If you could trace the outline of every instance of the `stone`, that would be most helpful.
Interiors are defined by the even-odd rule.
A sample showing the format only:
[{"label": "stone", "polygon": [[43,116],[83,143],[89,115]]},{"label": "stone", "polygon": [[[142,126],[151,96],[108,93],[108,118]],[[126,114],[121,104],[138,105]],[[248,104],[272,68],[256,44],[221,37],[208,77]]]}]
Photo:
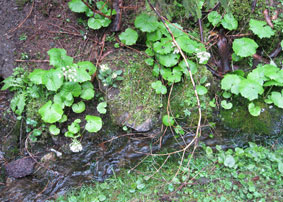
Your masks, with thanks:
[{"label": "stone", "polygon": [[5,165],[5,167],[7,174],[9,177],[20,178],[27,176],[32,174],[34,170],[35,161],[30,157],[25,157],[11,162]]},{"label": "stone", "polygon": [[146,132],[152,130],[159,121],[160,119],[160,106],[162,106],[162,100],[161,95],[156,94],[154,90],[151,86],[151,83],[157,80],[152,74],[152,67],[148,66],[144,61],[144,56],[140,54],[127,50],[122,50],[112,54],[104,59],[104,64],[114,71],[119,70],[123,70],[123,74],[122,77],[124,78],[121,82],[117,82],[117,88],[111,87],[105,88],[109,109],[110,115],[113,122],[121,127],[126,126],[133,129],[138,132]]}]

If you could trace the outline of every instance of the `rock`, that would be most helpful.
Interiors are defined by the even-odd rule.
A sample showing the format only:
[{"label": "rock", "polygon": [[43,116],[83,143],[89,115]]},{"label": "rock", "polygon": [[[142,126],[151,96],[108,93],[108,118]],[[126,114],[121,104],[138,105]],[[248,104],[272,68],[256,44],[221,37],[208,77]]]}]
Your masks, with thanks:
[{"label": "rock", "polygon": [[248,108],[246,103],[237,102],[233,103],[233,108],[229,110],[221,110],[219,116],[220,117],[219,124],[223,126],[228,132],[232,134],[241,132],[242,134],[255,135],[264,135],[265,137],[270,136],[268,137],[274,136],[273,137],[282,135],[283,127],[283,110],[274,106],[270,106],[266,104],[262,101],[257,101],[256,105],[261,106],[262,110],[261,114],[257,117],[253,116],[248,112]]},{"label": "rock", "polygon": [[158,123],[160,115],[160,107],[162,103],[161,95],[157,95],[151,87],[151,83],[157,80],[152,74],[152,68],[144,63],[144,56],[141,55],[128,50],[122,50],[114,53],[104,59],[104,64],[113,70],[123,70],[123,81],[117,82],[118,88],[113,87],[106,89],[107,95],[106,94],[111,118],[114,123],[120,126],[126,126],[135,130],[138,132],[146,132],[151,130]]},{"label": "rock", "polygon": [[30,175],[33,173],[35,162],[31,157],[25,157],[11,162],[6,165],[5,167],[7,174],[9,177],[20,178]]}]

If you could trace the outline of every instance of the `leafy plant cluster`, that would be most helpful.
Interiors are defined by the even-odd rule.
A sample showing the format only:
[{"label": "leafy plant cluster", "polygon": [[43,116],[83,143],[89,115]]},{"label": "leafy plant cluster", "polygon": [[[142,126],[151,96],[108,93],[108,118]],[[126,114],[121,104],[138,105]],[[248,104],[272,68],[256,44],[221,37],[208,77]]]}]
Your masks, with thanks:
[{"label": "leafy plant cluster", "polygon": [[101,66],[100,64],[100,68],[99,72],[98,77],[101,81],[104,86],[107,87],[114,86],[112,87],[117,87],[116,81],[120,81],[123,80],[123,77],[121,76],[123,72],[122,70],[117,70],[115,71],[110,68],[109,67],[107,64],[102,64]]},{"label": "leafy plant cluster", "polygon": [[[268,93],[264,96],[266,97],[265,102],[269,104],[273,104],[279,108],[283,108],[283,97],[282,90],[280,93],[280,89],[283,85],[283,70],[277,67],[273,61],[271,64],[262,65],[258,65],[256,69],[246,75],[242,70],[236,71],[232,74],[228,74],[222,79],[221,84],[221,88],[226,91],[223,93],[223,97],[227,99],[231,97],[231,93],[235,95],[240,95],[250,101],[248,108],[251,115],[255,116],[259,116],[262,110],[261,107],[252,102],[259,98],[259,95],[263,95],[265,88],[269,89]],[[250,38],[242,37],[234,40],[232,46],[234,53],[231,57],[236,61],[238,61],[245,57],[249,57],[255,54],[256,50],[259,46],[254,40]],[[268,38],[272,37],[275,33],[271,28],[265,21],[261,21],[253,19],[249,20],[249,29],[256,35],[261,39],[264,38]],[[223,19],[217,11],[213,11],[208,15],[208,19],[210,23],[214,26],[218,26],[221,24],[225,29],[233,30],[237,28],[237,22],[232,16],[228,18],[226,13]],[[226,100],[222,100],[221,106],[226,109],[232,109],[233,104]],[[227,26],[225,21],[225,17],[230,20],[231,26]],[[270,92],[274,87],[276,87],[274,91]]]},{"label": "leafy plant cluster", "polygon": [[85,14],[88,18],[88,27],[92,29],[97,30],[103,27],[107,27],[110,25],[111,21],[112,20],[108,18],[104,16],[106,16],[112,17],[111,16],[116,14],[116,11],[108,8],[107,2],[102,1],[98,1],[94,3],[91,3],[94,1],[90,1],[88,2],[90,6],[92,6],[95,10],[95,7],[102,13],[105,15],[103,16],[97,13],[94,13],[86,4],[81,1],[83,0],[73,0],[68,3],[68,4],[71,11],[78,13],[85,13]]},{"label": "leafy plant cluster", "polygon": [[[260,95],[263,95],[265,88],[269,89],[265,96],[267,98],[263,100],[268,104],[273,104],[279,108],[283,108],[283,88],[280,93],[279,87],[283,87],[283,70],[279,69],[279,68],[269,64],[264,65],[258,65],[256,69],[249,73],[245,77],[243,71],[238,71],[233,74],[229,74],[225,75],[221,82],[221,88],[226,91],[223,93],[223,97],[230,98],[232,94],[236,95],[240,95],[250,101],[249,106],[248,104],[248,109],[251,115],[256,116],[260,115],[261,111],[262,111],[261,107],[256,105],[254,101],[259,98]],[[229,103],[224,99],[221,104],[223,108],[228,109],[232,108],[232,103]]]},{"label": "leafy plant cluster", "polygon": [[[38,113],[43,121],[49,125],[49,134],[56,135],[60,134],[60,125],[68,120],[66,113],[67,108],[71,108],[74,113],[82,113],[85,109],[85,101],[93,99],[95,93],[93,84],[91,82],[91,76],[96,72],[96,68],[90,61],[85,61],[74,63],[72,57],[66,55],[66,51],[63,49],[52,48],[47,52],[50,57],[50,64],[54,67],[48,70],[36,69],[30,73],[21,68],[16,68],[13,75],[4,80],[4,85],[1,90],[7,90],[16,91],[15,95],[11,102],[11,109],[18,115],[22,115],[26,105],[26,100],[33,99],[45,98],[45,103],[38,109]],[[90,115],[86,115],[85,119],[86,121],[85,129],[90,132],[98,132],[102,126],[102,121],[100,117]],[[64,133],[66,137],[70,137],[74,140],[81,135],[80,132],[81,119],[77,119],[68,126],[68,131]],[[36,136],[39,136],[42,126],[33,130],[34,141]],[[30,126],[37,126],[33,120]]]}]

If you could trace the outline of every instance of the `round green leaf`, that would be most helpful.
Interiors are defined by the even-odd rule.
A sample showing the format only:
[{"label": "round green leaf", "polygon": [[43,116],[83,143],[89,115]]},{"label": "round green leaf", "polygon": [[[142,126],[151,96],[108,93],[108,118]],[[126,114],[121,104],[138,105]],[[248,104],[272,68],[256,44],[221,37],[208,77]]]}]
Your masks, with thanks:
[{"label": "round green leaf", "polygon": [[72,96],[76,97],[80,96],[80,95],[82,91],[80,84],[79,84],[75,82],[65,82],[61,90],[60,91],[61,96],[66,99],[70,100]]},{"label": "round green leaf", "polygon": [[[198,69],[197,68],[197,64],[194,62],[190,60],[187,60],[187,62],[191,71],[192,75],[193,74],[197,73]],[[189,77],[189,72],[185,62],[185,60],[182,60],[179,64],[180,68],[181,67],[184,74]]]},{"label": "round green leaf", "polygon": [[161,41],[159,41],[153,44],[153,50],[157,53],[163,55],[170,53],[173,51],[172,42],[172,40],[168,38],[162,38]]},{"label": "round green leaf", "polygon": [[176,40],[176,41],[182,50],[189,54],[195,53],[199,51],[199,50],[203,50],[204,49],[203,45],[195,41],[190,39],[187,35],[185,35],[178,37]]},{"label": "round green leaf", "polygon": [[91,76],[90,75],[86,70],[87,69],[79,68],[76,73],[77,73],[76,80],[76,81],[80,83],[84,82],[89,81],[91,80]]},{"label": "round green leaf", "polygon": [[257,99],[259,94],[261,95],[264,91],[263,87],[260,85],[255,81],[247,79],[244,79],[240,82],[239,87],[239,91],[243,97],[247,98],[250,101]]},{"label": "round green leaf", "polygon": [[89,88],[87,89],[83,89],[81,95],[80,96],[81,98],[86,100],[90,100],[94,97],[95,91],[93,89]]},{"label": "round green leaf", "polygon": [[35,84],[43,84],[43,77],[44,79],[46,72],[47,74],[47,71],[42,69],[35,69],[34,71],[29,74],[29,79]]},{"label": "round green leaf", "polygon": [[272,92],[271,95],[271,100],[273,101],[274,105],[275,105],[280,108],[283,108],[283,98],[282,93],[276,92]]},{"label": "round green leaf", "polygon": [[174,119],[171,117],[167,115],[165,115],[162,117],[162,121],[165,126],[173,126],[174,124]]},{"label": "round green leaf", "polygon": [[80,13],[86,12],[88,9],[88,7],[80,0],[73,0],[69,2],[68,5],[71,10],[71,11],[75,12]]},{"label": "round green leaf", "polygon": [[221,87],[222,89],[228,91],[226,90],[231,90],[232,93],[238,95],[239,93],[239,85],[242,79],[240,76],[233,74],[229,74],[225,75],[223,79],[221,81]]},{"label": "round green leaf", "polygon": [[152,32],[148,32],[147,35],[147,41],[152,41],[153,42],[157,41],[161,39],[162,35],[161,31],[158,29],[156,31]]},{"label": "round green leaf", "polygon": [[99,117],[95,116],[87,115],[85,119],[86,119],[87,123],[85,127],[85,129],[89,132],[98,132],[102,127],[102,119]]},{"label": "round green leaf", "polygon": [[239,38],[241,39],[236,39],[234,40],[232,48],[233,48],[234,52],[238,55],[242,57],[246,57],[251,56],[256,53],[256,50],[258,47],[257,43],[253,40],[248,38]]},{"label": "round green leaf", "polygon": [[79,68],[84,70],[91,76],[95,73],[97,69],[95,65],[89,61],[81,61],[83,62],[79,62],[76,64],[80,67]]},{"label": "round green leaf", "polygon": [[[73,134],[77,134],[80,130],[80,124],[79,126],[80,120],[79,123],[75,121],[73,122],[72,123],[72,124],[68,126],[68,131]],[[79,120],[81,119],[77,119],[75,120]]]},{"label": "round green leaf", "polygon": [[52,91],[56,91],[62,86],[63,82],[63,77],[60,77],[61,71],[57,69],[51,69],[46,72],[48,73],[45,73],[43,78],[42,81],[44,85],[45,85],[48,90]]},{"label": "round green leaf", "polygon": [[58,135],[60,133],[60,129],[55,126],[57,125],[50,125],[49,130],[49,132],[53,135]]},{"label": "round green leaf", "polygon": [[65,55],[67,54],[66,50],[57,48],[52,48],[47,52],[50,57],[50,61],[49,59],[50,65],[51,65],[57,68],[63,67],[70,66],[73,64],[73,58],[69,56]]},{"label": "round green leaf", "polygon": [[98,104],[97,108],[98,112],[102,114],[106,114],[107,109],[106,111],[107,103],[106,102],[102,102]]},{"label": "round green leaf", "polygon": [[166,67],[172,67],[176,65],[178,63],[180,55],[178,54],[171,54],[163,55],[157,54],[156,56],[159,62]]},{"label": "round green leaf", "polygon": [[197,85],[196,88],[198,95],[205,95],[208,91],[206,88],[206,87],[199,85]]},{"label": "round green leaf", "polygon": [[235,166],[236,162],[233,156],[229,155],[228,155],[226,156],[225,157],[224,164],[226,167],[233,168]]},{"label": "round green leaf", "polygon": [[158,28],[158,24],[159,24],[155,16],[154,15],[150,15],[150,16],[146,14],[140,14],[140,15],[136,17],[135,23],[134,23],[136,28],[139,28],[141,31],[146,32],[152,32],[156,30]]},{"label": "round green leaf", "polygon": [[152,83],[151,86],[154,90],[155,89],[157,94],[161,94],[159,93],[163,94],[166,94],[167,93],[167,89],[166,86],[165,86],[161,83],[162,82],[158,80],[158,81]]},{"label": "round green leaf", "polygon": [[255,106],[255,104],[254,103],[250,103],[248,106],[248,109],[251,115],[254,116],[259,116],[261,112],[261,110],[260,106]]},{"label": "round green leaf", "polygon": [[80,113],[84,111],[85,109],[85,103],[82,101],[78,102],[77,104],[73,104],[72,107],[73,112],[78,113]]},{"label": "round green leaf", "polygon": [[124,33],[123,31],[119,36],[119,40],[120,38],[121,42],[127,45],[131,45],[135,44],[138,38],[138,33],[134,30],[130,28],[127,28]]},{"label": "round green leaf", "polygon": [[42,120],[48,123],[54,123],[62,118],[63,112],[63,111],[60,105],[55,103],[56,104],[52,104],[52,100],[51,102],[50,100],[42,106],[38,111],[41,116]]},{"label": "round green leaf", "polygon": [[67,121],[68,119],[66,115],[64,114],[60,120],[57,122],[62,123],[63,123]]},{"label": "round green leaf", "polygon": [[221,102],[221,106],[225,109],[231,109],[233,106],[233,104],[226,101],[227,100],[222,100]]},{"label": "round green leaf", "polygon": [[232,30],[236,30],[238,26],[238,22],[237,21],[232,14],[229,13],[223,16],[225,17],[222,20],[222,25],[225,29]]},{"label": "round green leaf", "polygon": [[208,17],[208,21],[214,26],[218,25],[221,21],[221,16],[217,11],[213,11],[209,13]]},{"label": "round green leaf", "polygon": [[269,38],[275,34],[275,33],[270,26],[269,27],[265,21],[260,21],[252,19],[251,19],[249,23],[250,28],[249,29],[253,31],[253,33],[259,36],[259,38]]},{"label": "round green leaf", "polygon": [[111,20],[107,18],[103,18],[101,19],[93,18],[94,17],[88,19],[88,26],[92,29],[97,30],[101,28],[102,27],[107,27],[111,22]]}]

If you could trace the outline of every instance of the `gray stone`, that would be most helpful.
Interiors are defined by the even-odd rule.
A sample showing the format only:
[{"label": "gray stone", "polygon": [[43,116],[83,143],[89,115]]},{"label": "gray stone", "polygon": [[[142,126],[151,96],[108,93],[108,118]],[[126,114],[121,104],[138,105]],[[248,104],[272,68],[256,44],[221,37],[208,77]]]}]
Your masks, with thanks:
[{"label": "gray stone", "polygon": [[20,178],[30,175],[33,173],[35,162],[31,157],[25,157],[11,162],[6,165],[5,167],[7,174],[9,177]]}]

